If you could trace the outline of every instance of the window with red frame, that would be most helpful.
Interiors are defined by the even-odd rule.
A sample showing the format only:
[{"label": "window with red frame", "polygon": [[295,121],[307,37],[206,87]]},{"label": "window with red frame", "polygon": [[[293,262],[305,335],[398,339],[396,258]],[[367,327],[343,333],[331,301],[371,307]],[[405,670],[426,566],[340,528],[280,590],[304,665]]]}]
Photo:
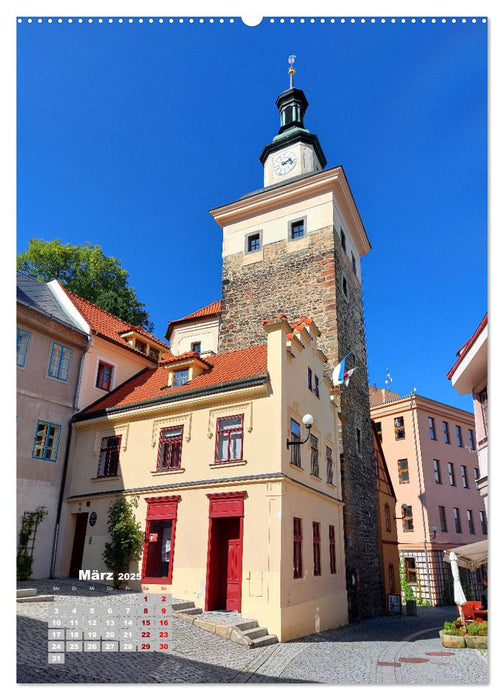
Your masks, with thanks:
[{"label": "window with red frame", "polygon": [[303,574],[302,561],[302,519],[298,518],[293,518],[293,578],[302,578]]},{"label": "window with red frame", "polygon": [[156,471],[167,471],[181,468],[182,437],[183,433],[183,426],[174,426],[176,427],[165,428],[161,429],[160,434],[158,455]]},{"label": "window with red frame", "polygon": [[215,458],[215,462],[240,461],[243,457],[243,415],[239,415],[217,419],[216,453]]},{"label": "window with red frame", "polygon": [[333,525],[329,525],[329,547],[330,569],[330,574],[336,574],[336,558],[335,535],[335,528]]},{"label": "window with red frame", "polygon": [[320,523],[316,522],[312,522],[313,534],[313,572],[314,576],[321,576],[321,568],[320,545]]},{"label": "window with red frame", "polygon": [[105,362],[99,361],[96,382],[96,387],[108,391],[110,391],[112,383],[113,371],[113,366]]},{"label": "window with red frame", "polygon": [[102,438],[101,441],[97,475],[99,477],[108,477],[117,476],[119,461],[121,439],[121,435]]}]

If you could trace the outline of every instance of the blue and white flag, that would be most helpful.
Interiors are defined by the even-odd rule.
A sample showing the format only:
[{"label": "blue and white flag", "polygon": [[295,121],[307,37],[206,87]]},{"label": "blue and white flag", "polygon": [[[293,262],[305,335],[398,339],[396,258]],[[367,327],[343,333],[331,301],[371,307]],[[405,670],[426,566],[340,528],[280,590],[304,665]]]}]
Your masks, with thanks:
[{"label": "blue and white flag", "polygon": [[333,386],[339,386],[343,385],[348,386],[350,378],[357,368],[357,367],[352,368],[348,370],[346,368],[346,360],[351,353],[347,353],[345,356],[336,367],[333,372],[332,379]]}]

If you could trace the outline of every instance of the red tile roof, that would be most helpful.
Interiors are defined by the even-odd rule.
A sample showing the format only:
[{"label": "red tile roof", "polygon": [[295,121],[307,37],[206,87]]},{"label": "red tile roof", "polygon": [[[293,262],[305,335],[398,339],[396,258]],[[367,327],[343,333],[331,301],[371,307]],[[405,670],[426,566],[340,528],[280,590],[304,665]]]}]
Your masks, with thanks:
[{"label": "red tile roof", "polygon": [[174,325],[205,317],[218,315],[221,311],[221,301],[216,301],[186,316],[176,320],[170,321],[168,325],[167,331],[164,337],[168,338],[172,330]]},{"label": "red tile roof", "polygon": [[488,320],[488,312],[487,312],[474,333],[471,337],[456,353],[458,357],[455,363],[449,371],[447,375],[447,379],[451,379],[461,362],[475,342],[480,334],[487,324]]},{"label": "red tile roof", "polygon": [[209,369],[182,386],[167,388],[168,376],[168,371],[166,367],[159,367],[155,369],[145,369],[106,396],[84,410],[82,414],[89,414],[106,409],[126,407],[136,403],[168,397],[187,391],[214,387],[223,383],[265,375],[267,371],[267,345],[260,345],[219,354],[206,358],[206,362],[210,365]]},{"label": "red tile roof", "polygon": [[[169,346],[141,327],[130,324],[126,321],[122,320],[91,302],[84,299],[64,288],[60,283],[61,287],[81,314],[85,319],[89,325],[92,331],[135,353],[145,357],[145,353],[143,353],[130,346],[126,339],[122,338],[121,334],[130,331],[134,331],[148,340],[152,340],[163,347],[169,350]],[[172,356],[169,352],[162,357]]]}]

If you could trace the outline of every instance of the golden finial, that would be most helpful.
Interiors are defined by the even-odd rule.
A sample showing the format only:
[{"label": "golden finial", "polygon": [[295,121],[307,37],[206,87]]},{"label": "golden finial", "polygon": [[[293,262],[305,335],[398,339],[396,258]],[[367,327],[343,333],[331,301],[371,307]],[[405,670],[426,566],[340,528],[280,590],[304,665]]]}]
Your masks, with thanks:
[{"label": "golden finial", "polygon": [[294,64],[296,57],[295,55],[290,55],[288,58],[288,62],[290,66],[288,72],[288,73],[290,77],[290,88],[293,88],[293,80],[295,72],[296,72],[294,68]]}]

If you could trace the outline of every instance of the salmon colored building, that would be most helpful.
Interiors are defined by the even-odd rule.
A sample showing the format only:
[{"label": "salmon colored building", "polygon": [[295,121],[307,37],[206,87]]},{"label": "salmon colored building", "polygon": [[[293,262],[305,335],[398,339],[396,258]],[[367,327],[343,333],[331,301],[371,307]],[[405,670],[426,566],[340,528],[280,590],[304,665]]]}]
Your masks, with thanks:
[{"label": "salmon colored building", "polygon": [[[407,584],[411,586],[417,600],[426,600],[435,605],[445,603],[452,579],[449,567],[443,560],[443,550],[485,539],[487,535],[486,511],[483,499],[475,484],[479,477],[474,418],[471,413],[414,394],[404,397],[386,390],[370,388],[371,416],[376,428],[386,460],[397,499],[396,511],[399,551]],[[481,572],[470,573],[469,581],[474,599],[478,599],[481,592]]]},{"label": "salmon colored building", "polygon": [[[59,574],[75,576],[82,570],[106,571],[102,556],[108,536],[107,511],[116,496],[138,496],[137,518],[145,532],[143,556],[131,568],[141,579],[138,585],[153,592],[165,590],[206,610],[236,610],[256,620],[283,641],[348,622],[337,416],[331,383],[323,374],[325,357],[317,347],[318,329],[308,318],[292,326],[282,317],[263,322],[264,344],[204,357],[192,352],[176,356],[166,353],[157,368],[144,370],[75,417],[70,458],[71,475],[66,492],[67,521]],[[303,417],[311,413],[313,425],[305,444],[287,446],[287,440],[302,442],[306,436]]]},{"label": "salmon colored building", "polygon": [[397,500],[379,437],[375,426],[373,423],[373,436],[374,458],[376,473],[376,484],[378,503],[379,533],[383,568],[384,593],[386,610],[389,611],[389,595],[400,595],[400,565],[398,545],[397,522],[395,518],[396,504]]}]

